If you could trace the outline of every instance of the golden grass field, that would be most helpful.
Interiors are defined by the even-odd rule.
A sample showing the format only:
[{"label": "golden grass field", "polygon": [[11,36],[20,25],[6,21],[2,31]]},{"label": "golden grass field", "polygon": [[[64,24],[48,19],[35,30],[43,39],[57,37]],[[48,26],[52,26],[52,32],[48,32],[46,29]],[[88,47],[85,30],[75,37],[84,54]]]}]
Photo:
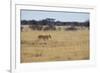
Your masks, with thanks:
[{"label": "golden grass field", "polygon": [[[68,61],[73,60],[71,61],[76,60],[88,60],[89,58],[89,30],[87,29],[79,29],[81,30],[71,31],[66,31],[62,30],[62,31],[57,30],[53,31],[26,31],[21,32],[21,63],[39,62],[50,61]],[[40,40],[36,37],[38,37],[38,35],[42,35],[43,34],[49,34],[51,35],[51,39],[46,40],[44,41],[45,40]]]}]

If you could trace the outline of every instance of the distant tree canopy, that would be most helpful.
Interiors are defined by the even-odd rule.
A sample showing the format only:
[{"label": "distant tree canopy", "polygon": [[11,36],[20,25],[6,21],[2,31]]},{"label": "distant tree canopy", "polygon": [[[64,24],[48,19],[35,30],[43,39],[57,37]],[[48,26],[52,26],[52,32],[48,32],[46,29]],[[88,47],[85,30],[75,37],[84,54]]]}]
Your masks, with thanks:
[{"label": "distant tree canopy", "polygon": [[29,22],[25,20],[21,20],[21,24],[23,25],[27,25],[28,23]]},{"label": "distant tree canopy", "polygon": [[55,23],[55,19],[51,18],[47,18],[42,20],[41,19],[41,24],[44,25],[53,25],[51,24]]},{"label": "distant tree canopy", "polygon": [[55,19],[51,18],[45,18],[47,19],[39,20],[40,21],[34,20],[21,20],[21,25],[32,25],[36,26],[40,25],[38,26],[47,25],[51,27],[54,26],[70,26],[68,25],[73,26],[82,26],[89,27],[89,23],[90,25],[89,20],[82,22],[67,22],[59,21],[55,21]]},{"label": "distant tree canopy", "polygon": [[89,23],[90,25],[89,21],[87,21],[83,23],[85,25],[83,26],[89,27]]},{"label": "distant tree canopy", "polygon": [[28,24],[32,25],[33,23],[34,25],[38,23],[37,22],[36,20],[30,20],[29,19]]}]

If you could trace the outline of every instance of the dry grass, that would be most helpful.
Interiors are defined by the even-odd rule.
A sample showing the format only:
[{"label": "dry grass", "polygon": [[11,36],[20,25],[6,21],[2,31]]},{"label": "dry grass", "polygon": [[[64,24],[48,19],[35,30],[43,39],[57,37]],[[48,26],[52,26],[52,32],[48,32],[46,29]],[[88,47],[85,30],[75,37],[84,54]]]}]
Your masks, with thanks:
[{"label": "dry grass", "polygon": [[[83,29],[85,30],[69,31],[62,31],[64,30],[60,31],[56,30],[57,31],[31,31],[21,32],[21,61],[22,63],[33,62],[49,61],[59,61],[74,60],[85,60],[89,59],[89,30],[87,29]],[[40,40],[36,37],[39,35],[42,35],[40,34],[50,34],[52,38],[45,41],[44,40]]]}]

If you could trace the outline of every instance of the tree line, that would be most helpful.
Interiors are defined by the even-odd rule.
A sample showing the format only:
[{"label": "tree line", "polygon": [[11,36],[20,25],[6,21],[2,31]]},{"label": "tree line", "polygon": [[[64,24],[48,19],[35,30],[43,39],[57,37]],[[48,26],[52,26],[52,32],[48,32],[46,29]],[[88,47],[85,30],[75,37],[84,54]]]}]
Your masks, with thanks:
[{"label": "tree line", "polygon": [[59,21],[55,21],[55,19],[49,18],[45,18],[47,19],[39,20],[40,21],[34,20],[21,20],[21,24],[24,25],[50,25],[63,26],[71,25],[74,26],[85,26],[89,27],[89,20],[82,22],[67,22]]},{"label": "tree line", "polygon": [[55,21],[55,19],[51,18],[45,18],[47,19],[39,20],[40,21],[34,20],[21,20],[21,25],[30,25],[30,28],[34,30],[40,30],[44,27],[42,26],[47,26],[43,29],[46,30],[56,30],[55,26],[71,26],[71,29],[75,28],[76,26],[81,27],[85,27],[89,28],[89,20],[82,22],[67,22],[59,21]]}]

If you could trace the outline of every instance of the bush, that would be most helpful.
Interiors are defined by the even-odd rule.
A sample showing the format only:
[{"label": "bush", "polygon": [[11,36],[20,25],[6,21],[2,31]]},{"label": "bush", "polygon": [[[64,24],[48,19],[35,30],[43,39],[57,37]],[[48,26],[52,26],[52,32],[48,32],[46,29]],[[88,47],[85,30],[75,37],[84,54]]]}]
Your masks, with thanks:
[{"label": "bush", "polygon": [[73,27],[68,27],[70,28],[65,28],[65,30],[70,30],[73,31],[78,29],[74,27]]}]

